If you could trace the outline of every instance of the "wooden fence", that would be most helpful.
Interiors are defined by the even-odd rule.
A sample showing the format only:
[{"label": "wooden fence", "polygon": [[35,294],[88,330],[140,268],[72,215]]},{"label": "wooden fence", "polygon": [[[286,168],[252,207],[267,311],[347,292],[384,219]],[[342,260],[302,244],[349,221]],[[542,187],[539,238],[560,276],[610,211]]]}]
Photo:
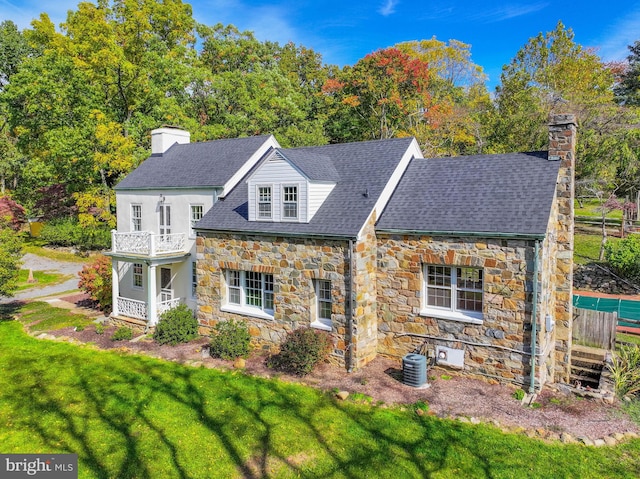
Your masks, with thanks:
[{"label": "wooden fence", "polygon": [[572,332],[573,343],[610,350],[613,350],[615,346],[617,319],[617,313],[613,312],[606,312],[580,308],[574,308],[573,333]]}]

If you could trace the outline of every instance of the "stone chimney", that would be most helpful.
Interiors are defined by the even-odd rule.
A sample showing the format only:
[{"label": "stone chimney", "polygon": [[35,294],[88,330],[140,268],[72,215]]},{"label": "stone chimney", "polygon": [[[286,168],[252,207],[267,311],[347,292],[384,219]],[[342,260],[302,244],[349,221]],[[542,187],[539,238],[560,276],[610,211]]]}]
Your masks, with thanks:
[{"label": "stone chimney", "polygon": [[174,143],[182,144],[186,144],[190,143],[190,133],[175,127],[162,127],[151,131],[151,154],[162,154],[170,148]]},{"label": "stone chimney", "polygon": [[554,381],[559,382],[570,382],[570,362],[573,313],[572,297],[573,269],[574,204],[575,151],[576,147],[576,120],[574,114],[558,114],[551,117],[549,128],[549,140],[548,161],[560,161],[556,190],[555,206],[552,210],[556,213],[555,232],[551,239],[555,236],[556,255],[555,270],[551,272],[555,288],[555,309],[553,313],[555,324],[555,350]]}]

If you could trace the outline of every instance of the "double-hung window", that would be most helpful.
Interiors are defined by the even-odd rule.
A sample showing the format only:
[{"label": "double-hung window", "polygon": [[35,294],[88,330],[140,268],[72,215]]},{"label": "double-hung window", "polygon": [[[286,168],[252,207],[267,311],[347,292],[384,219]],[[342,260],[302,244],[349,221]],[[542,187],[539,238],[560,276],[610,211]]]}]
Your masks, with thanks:
[{"label": "double-hung window", "polygon": [[328,330],[331,330],[332,326],[332,303],[331,282],[327,280],[318,280],[320,279],[314,281],[316,305],[315,306],[315,316],[314,320],[311,324],[312,327]]},{"label": "double-hung window", "polygon": [[272,219],[272,190],[271,186],[257,186],[258,208],[258,219]]},{"label": "double-hung window", "polygon": [[249,313],[253,310],[258,310],[272,316],[274,309],[274,280],[272,274],[261,273],[249,271],[228,270],[226,273],[227,291],[227,305],[244,310]]},{"label": "double-hung window", "polygon": [[140,263],[133,263],[132,268],[132,283],[134,288],[143,288],[143,265]]},{"label": "double-hung window", "polygon": [[193,229],[196,225],[199,220],[203,218],[203,211],[204,207],[201,205],[192,204],[190,207],[190,236],[195,238],[195,233]]},{"label": "double-hung window", "polygon": [[138,231],[142,231],[142,218],[141,205],[131,205],[131,220],[132,226],[131,224],[132,231],[136,232]]},{"label": "double-hung window", "polygon": [[424,289],[425,289],[423,310],[425,314],[441,312],[446,317],[457,319],[481,320],[483,308],[483,270],[476,268],[433,265],[424,265]]},{"label": "double-hung window", "polygon": [[298,219],[298,186],[283,186],[282,193],[283,219]]}]

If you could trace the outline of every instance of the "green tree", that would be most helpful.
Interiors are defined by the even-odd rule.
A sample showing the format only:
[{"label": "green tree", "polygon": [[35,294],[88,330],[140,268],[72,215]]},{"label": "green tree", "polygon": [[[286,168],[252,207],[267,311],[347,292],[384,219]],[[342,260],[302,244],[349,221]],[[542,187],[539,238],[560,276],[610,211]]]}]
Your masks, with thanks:
[{"label": "green tree", "polygon": [[627,64],[623,66],[623,70],[620,76],[620,80],[614,90],[617,101],[622,104],[632,106],[640,106],[640,40],[636,40],[633,45],[628,46],[630,53],[627,57]]},{"label": "green tree", "polygon": [[22,253],[22,240],[18,233],[6,226],[0,226],[0,296],[12,296],[17,288],[18,274],[20,269]]},{"label": "green tree", "polygon": [[11,76],[17,72],[21,64],[30,54],[35,53],[29,45],[24,35],[11,20],[5,20],[0,25],[0,91],[9,81]]}]

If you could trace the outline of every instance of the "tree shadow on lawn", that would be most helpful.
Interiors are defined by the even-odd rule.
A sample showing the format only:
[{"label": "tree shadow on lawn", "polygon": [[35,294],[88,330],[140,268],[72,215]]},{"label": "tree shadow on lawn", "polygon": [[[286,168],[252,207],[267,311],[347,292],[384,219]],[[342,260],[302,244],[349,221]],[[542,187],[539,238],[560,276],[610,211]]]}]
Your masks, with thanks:
[{"label": "tree shadow on lawn", "polygon": [[495,468],[504,472],[505,464],[496,464],[499,458],[511,455],[510,443],[496,444],[471,426],[454,423],[442,428],[442,421],[427,416],[411,418],[402,410],[360,406],[349,402],[340,403],[328,395],[299,385],[251,377],[243,374],[193,368],[143,357],[93,351],[64,344],[37,342],[33,356],[11,357],[5,368],[10,386],[2,395],[3,401],[9,401],[16,417],[15,423],[39,437],[34,448],[47,452],[78,453],[81,468],[91,476],[100,478],[213,477],[238,477],[248,478],[291,476],[312,477],[338,475],[346,478],[407,476],[428,478],[437,471],[454,467],[458,457],[463,457],[462,470],[469,467],[482,477],[495,477]]},{"label": "tree shadow on lawn", "polygon": [[14,320],[15,316],[18,312],[20,308],[26,304],[24,301],[15,300],[9,303],[0,304],[0,322],[10,321]]}]

